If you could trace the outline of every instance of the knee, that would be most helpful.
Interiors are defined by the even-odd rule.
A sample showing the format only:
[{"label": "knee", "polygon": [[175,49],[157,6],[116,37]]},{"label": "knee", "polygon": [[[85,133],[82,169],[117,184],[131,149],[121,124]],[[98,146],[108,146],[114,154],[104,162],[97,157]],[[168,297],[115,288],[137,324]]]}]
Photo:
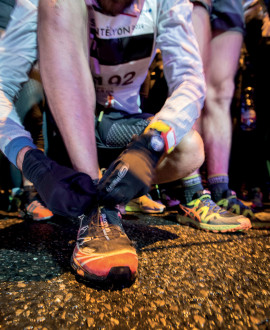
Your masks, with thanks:
[{"label": "knee", "polygon": [[183,157],[185,157],[189,166],[191,172],[195,171],[196,170],[201,167],[205,159],[204,146],[203,141],[200,135],[197,131],[193,130],[191,130],[183,139],[180,144],[181,150],[183,154]]},{"label": "knee", "polygon": [[235,87],[234,81],[232,77],[227,77],[221,81],[217,81],[213,84],[209,84],[207,85],[206,106],[211,102],[211,103],[215,103],[223,107],[224,105],[229,109],[232,100]]},{"label": "knee", "polygon": [[203,164],[204,160],[204,151],[203,142],[200,136],[197,131],[193,130],[187,133],[172,153],[167,156],[159,165],[156,174],[156,183],[163,183],[172,181],[188,176],[196,170]]},{"label": "knee", "polygon": [[176,166],[179,171],[178,178],[184,177],[195,171],[200,168],[203,163],[205,158],[203,141],[201,137],[198,132],[192,129],[191,131],[186,134],[174,151],[175,161]]}]

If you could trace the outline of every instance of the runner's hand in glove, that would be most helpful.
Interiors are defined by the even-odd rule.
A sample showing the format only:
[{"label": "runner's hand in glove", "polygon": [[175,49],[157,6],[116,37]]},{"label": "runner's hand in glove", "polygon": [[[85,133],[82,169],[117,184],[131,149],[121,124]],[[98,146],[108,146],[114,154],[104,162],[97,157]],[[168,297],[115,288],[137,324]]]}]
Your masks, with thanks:
[{"label": "runner's hand in glove", "polygon": [[96,202],[96,187],[91,179],[88,175],[60,165],[54,161],[45,156],[43,152],[37,149],[30,149],[25,155],[22,168],[24,176],[33,183],[39,194],[46,205],[54,214],[69,217],[78,217],[87,209]]},{"label": "runner's hand in glove", "polygon": [[[169,126],[161,122],[156,122],[148,126],[143,134],[134,138],[133,140],[114,162],[110,166],[100,181],[98,188],[99,203],[106,205],[126,204],[132,199],[146,194],[150,189],[154,175],[155,169],[160,159],[165,152],[173,150],[173,146],[169,150],[166,136],[171,131],[174,137],[174,133]],[[162,128],[166,127],[166,135],[161,131],[160,126],[156,123],[161,123]]]}]

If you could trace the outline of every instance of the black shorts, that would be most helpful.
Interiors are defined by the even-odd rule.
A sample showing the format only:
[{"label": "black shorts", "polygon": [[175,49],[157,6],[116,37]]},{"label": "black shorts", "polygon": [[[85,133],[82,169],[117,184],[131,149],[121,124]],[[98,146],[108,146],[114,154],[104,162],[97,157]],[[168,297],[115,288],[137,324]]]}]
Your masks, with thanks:
[{"label": "black shorts", "polygon": [[[107,168],[118,156],[126,147],[136,133],[138,135],[142,134],[153,116],[153,114],[144,113],[132,114],[128,114],[124,112],[113,110],[115,111],[101,108],[97,110],[95,122],[95,133],[99,164],[100,168]],[[71,163],[60,133],[50,111],[49,106],[46,109],[46,116],[48,148],[48,156],[58,162],[59,164],[71,167]]]},{"label": "black shorts", "polygon": [[237,31],[244,34],[245,30],[244,18],[242,2],[241,0],[213,0],[211,6],[202,0],[190,0],[192,3],[201,5],[207,10],[210,16],[211,26],[213,31]]},{"label": "black shorts", "polygon": [[124,112],[104,109],[99,112],[96,118],[95,127],[96,140],[98,155],[99,163],[100,167],[104,167],[107,168],[111,163],[126,147],[131,140],[134,135],[138,135],[142,134],[145,129],[148,125],[153,115],[148,113],[128,114]]}]

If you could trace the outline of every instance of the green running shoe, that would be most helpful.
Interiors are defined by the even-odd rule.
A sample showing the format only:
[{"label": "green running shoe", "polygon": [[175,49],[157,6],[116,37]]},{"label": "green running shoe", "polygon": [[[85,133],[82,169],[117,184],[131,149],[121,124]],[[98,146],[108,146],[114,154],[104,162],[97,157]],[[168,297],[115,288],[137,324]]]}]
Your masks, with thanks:
[{"label": "green running shoe", "polygon": [[200,229],[217,233],[222,232],[222,233],[227,232],[243,231],[247,230],[251,228],[250,220],[242,215],[236,215],[222,208],[215,203],[211,198],[210,192],[206,190],[197,192],[194,196],[194,199],[186,205],[179,204],[177,220],[180,224],[189,225],[193,226]]},{"label": "green running shoe", "polygon": [[230,190],[226,190],[223,195],[223,198],[217,202],[217,205],[237,215],[242,215],[250,219],[252,227],[252,228],[259,229],[269,229],[270,227],[270,213],[262,211],[256,212],[253,208],[246,205],[239,199],[238,199],[236,194],[234,191]]}]

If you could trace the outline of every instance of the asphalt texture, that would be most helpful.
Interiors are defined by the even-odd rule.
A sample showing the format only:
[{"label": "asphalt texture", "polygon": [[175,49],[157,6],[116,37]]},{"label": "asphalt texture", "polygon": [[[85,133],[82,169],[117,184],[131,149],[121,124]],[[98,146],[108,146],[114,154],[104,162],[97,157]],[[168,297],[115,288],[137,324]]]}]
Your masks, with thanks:
[{"label": "asphalt texture", "polygon": [[218,234],[206,232],[176,224],[174,214],[166,213],[162,215],[154,216],[133,213],[124,216],[124,226],[128,235],[136,244],[139,260],[139,270],[137,279],[131,286],[120,288],[102,287],[81,281],[73,272],[70,266],[70,257],[74,247],[78,226],[77,222],[57,217],[44,222],[36,222],[19,219],[16,213],[0,212],[0,329],[85,329],[89,328],[106,329],[270,329],[270,267],[269,263],[270,247],[270,230],[258,230],[252,229],[244,233]]}]

